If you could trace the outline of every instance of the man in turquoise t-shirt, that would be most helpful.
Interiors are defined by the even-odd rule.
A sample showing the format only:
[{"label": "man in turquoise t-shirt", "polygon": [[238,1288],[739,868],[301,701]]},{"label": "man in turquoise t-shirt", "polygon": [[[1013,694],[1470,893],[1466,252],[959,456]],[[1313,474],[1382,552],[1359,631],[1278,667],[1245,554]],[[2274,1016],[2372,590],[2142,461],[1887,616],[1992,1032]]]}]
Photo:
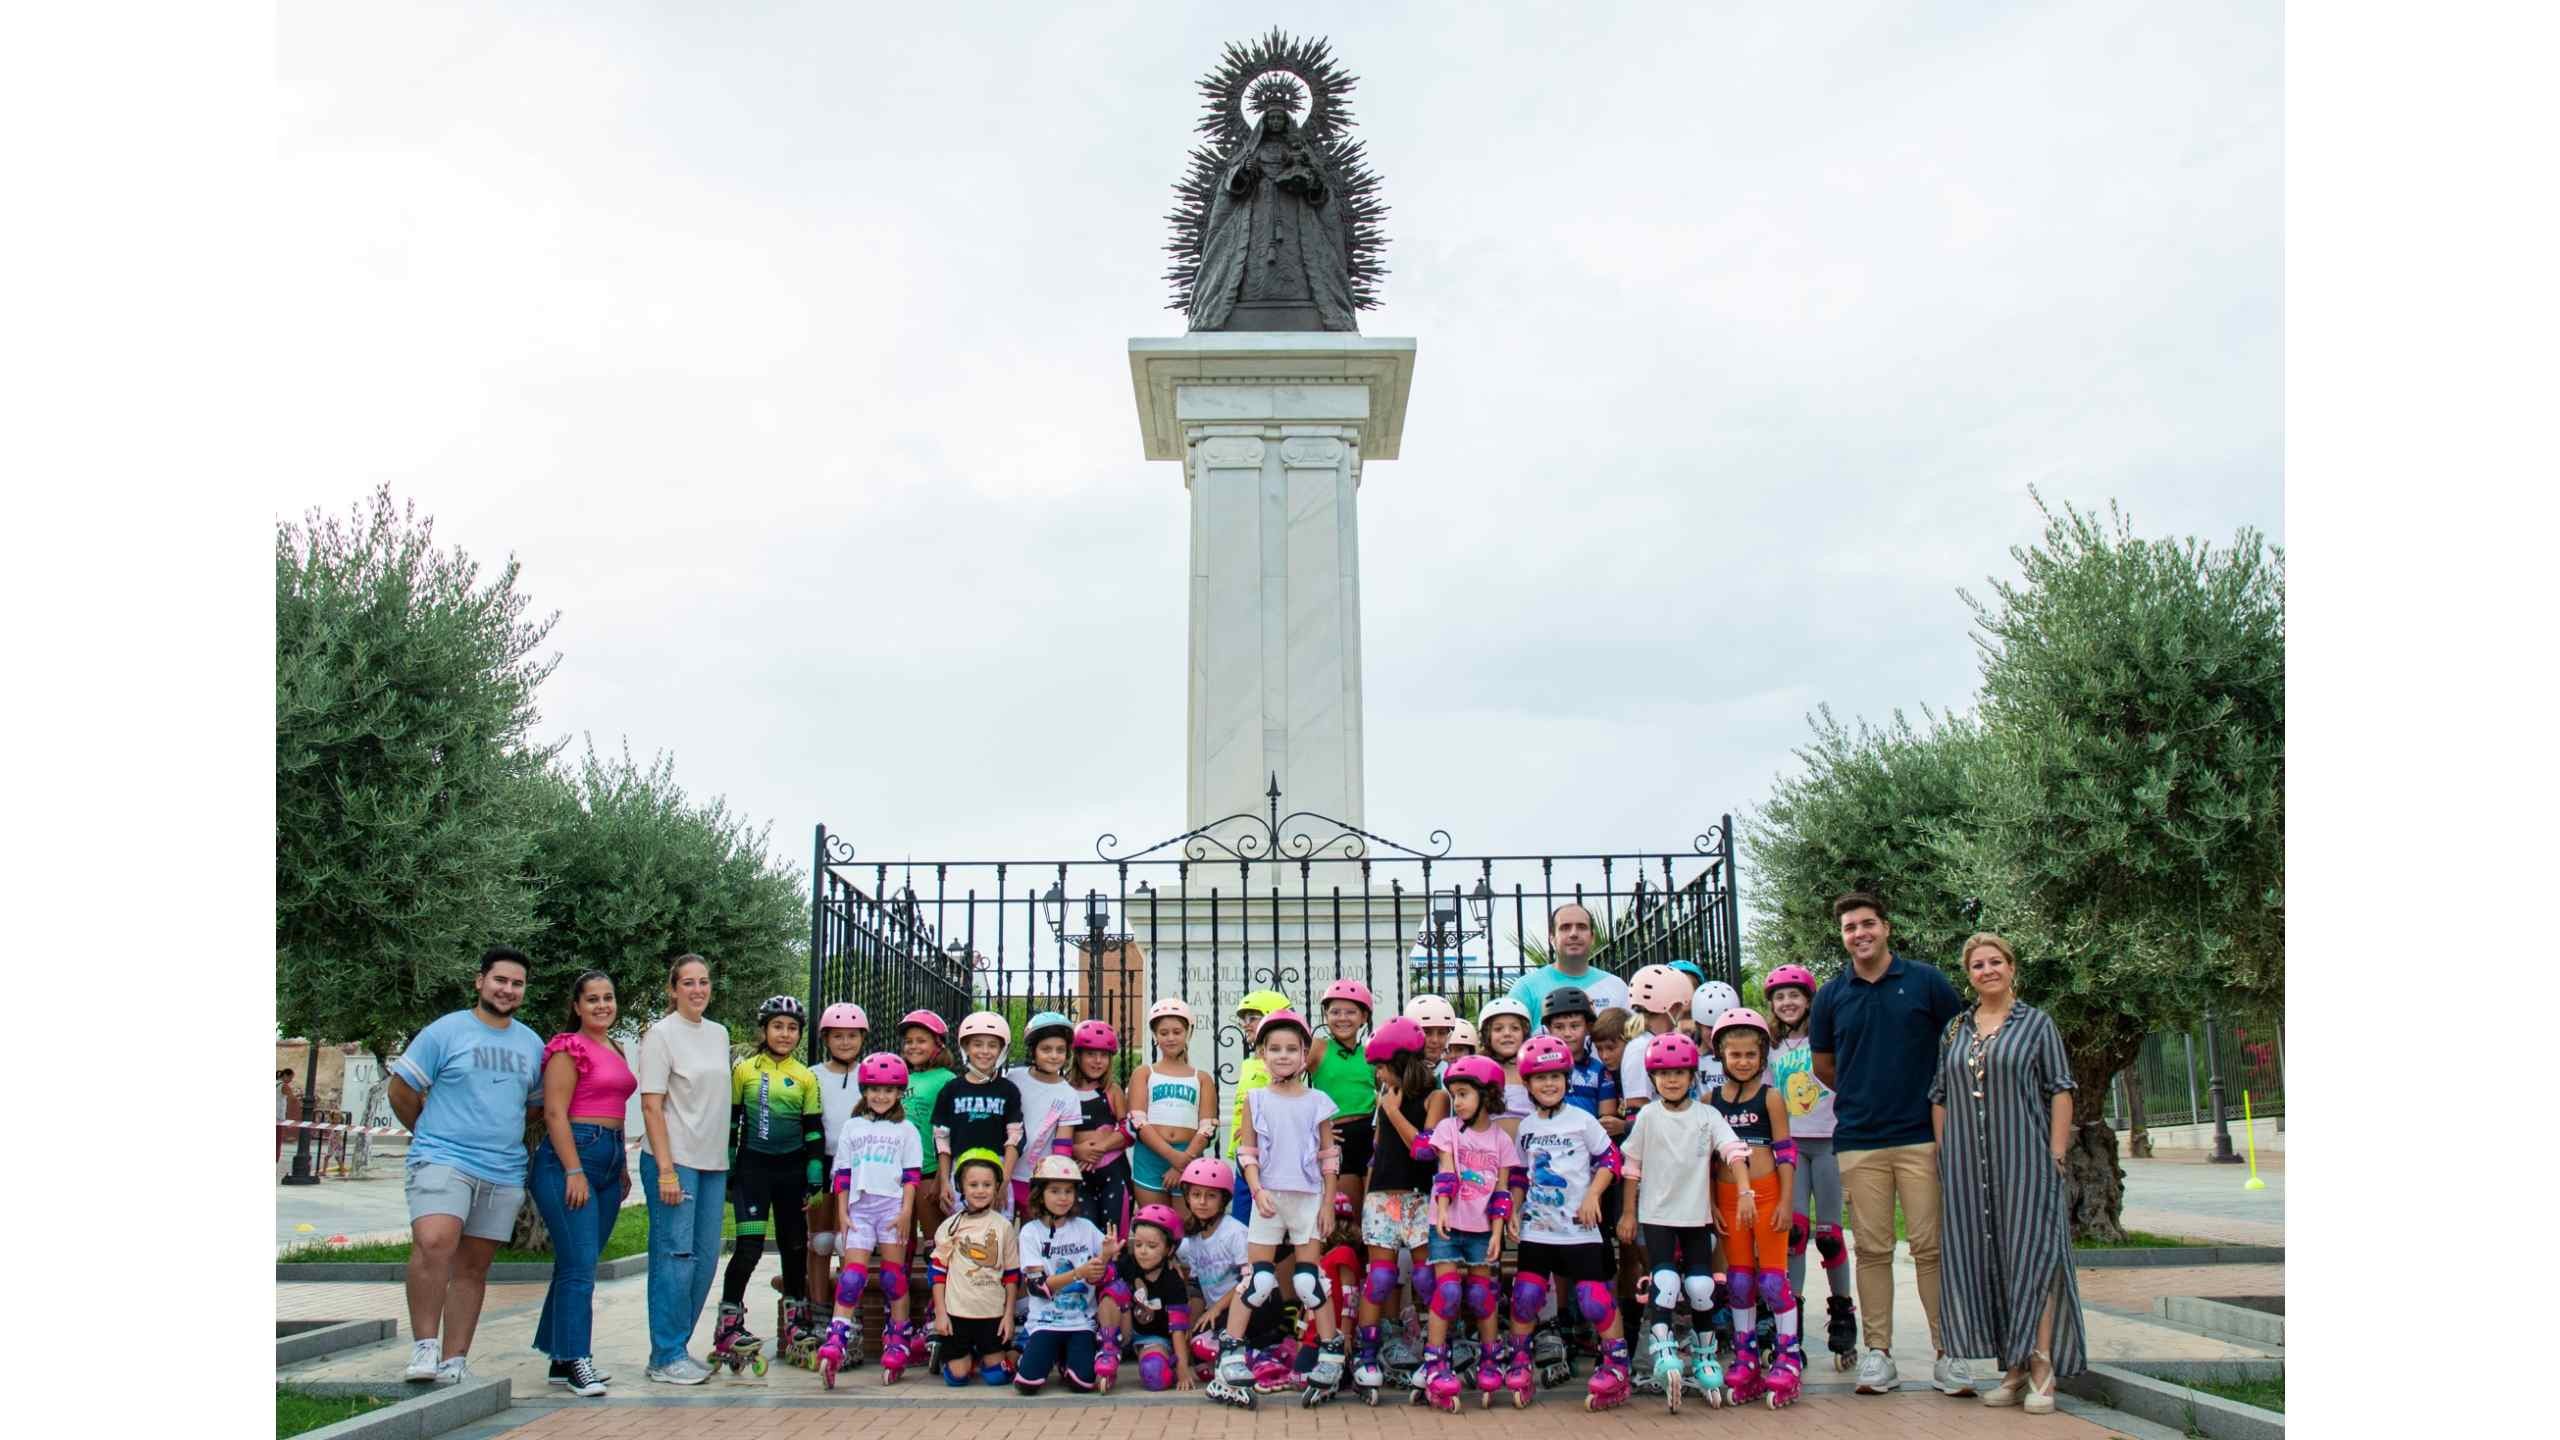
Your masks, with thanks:
[{"label": "man in turquoise t-shirt", "polygon": [[1521,976],[1508,990],[1508,997],[1526,1005],[1533,1033],[1541,1023],[1544,997],[1561,986],[1572,985],[1584,991],[1597,1011],[1628,1007],[1630,995],[1625,981],[1618,976],[1589,966],[1595,936],[1591,913],[1580,903],[1568,901],[1551,911],[1549,953],[1555,957],[1551,963]]}]

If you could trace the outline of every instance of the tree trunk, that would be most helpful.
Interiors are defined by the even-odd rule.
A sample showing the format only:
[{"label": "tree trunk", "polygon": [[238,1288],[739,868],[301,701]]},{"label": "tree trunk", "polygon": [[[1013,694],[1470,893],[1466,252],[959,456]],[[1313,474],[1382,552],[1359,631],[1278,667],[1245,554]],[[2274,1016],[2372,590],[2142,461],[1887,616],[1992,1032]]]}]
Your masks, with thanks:
[{"label": "tree trunk", "polygon": [[2152,1158],[2153,1142],[2148,1130],[2146,1104],[2138,1066],[2126,1071],[2126,1088],[2131,1132],[2130,1153],[2139,1158]]},{"label": "tree trunk", "polygon": [[[2064,1160],[2073,1239],[2117,1243],[2122,1242],[2123,1172],[2118,1157],[2116,1132],[2105,1120],[2104,1098],[2115,1079],[2139,1054],[2142,1036],[2138,1035],[2077,1045],[2066,1037],[2067,1064],[2076,1083],[2073,1136]],[[2137,1087],[2127,1084],[2128,1096]]]}]

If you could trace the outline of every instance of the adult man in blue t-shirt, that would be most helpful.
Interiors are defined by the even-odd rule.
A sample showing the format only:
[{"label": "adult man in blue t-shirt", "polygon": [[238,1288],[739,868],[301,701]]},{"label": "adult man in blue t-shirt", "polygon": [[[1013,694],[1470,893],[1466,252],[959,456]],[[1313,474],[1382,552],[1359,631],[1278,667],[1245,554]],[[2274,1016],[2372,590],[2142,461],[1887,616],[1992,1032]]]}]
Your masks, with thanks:
[{"label": "adult man in blue t-shirt", "polygon": [[534,1031],[512,1017],[523,997],[530,964],[518,950],[499,945],[480,957],[476,1005],[441,1017],[420,1031],[389,1065],[389,1105],[412,1137],[405,1166],[413,1242],[405,1278],[414,1349],[405,1379],[453,1383],[468,1379],[467,1354],[485,1296],[486,1276],[497,1247],[510,1236],[525,1193],[527,1112],[539,1112],[543,1044]]},{"label": "adult man in blue t-shirt", "polygon": [[1900,1383],[1891,1355],[1895,1203],[1898,1199],[1905,1219],[1920,1297],[1935,1348],[1932,1385],[1949,1395],[1971,1394],[1972,1388],[1944,1349],[1939,1317],[1939,1191],[1928,1095],[1942,1032],[1964,1003],[1940,970],[1893,955],[1883,901],[1869,892],[1850,892],[1832,905],[1850,961],[1815,997],[1809,1037],[1814,1075],[1836,1092],[1834,1147],[1854,1237],[1864,1347],[1855,1390],[1861,1394],[1887,1393]]},{"label": "adult man in blue t-shirt", "polygon": [[1588,966],[1596,937],[1591,913],[1580,903],[1569,901],[1555,907],[1550,916],[1550,963],[1522,975],[1508,988],[1507,997],[1521,1002],[1529,1010],[1529,1026],[1533,1033],[1541,1026],[1545,997],[1562,986],[1581,988],[1596,1009],[1625,1008],[1629,1002],[1628,984],[1617,975]]}]

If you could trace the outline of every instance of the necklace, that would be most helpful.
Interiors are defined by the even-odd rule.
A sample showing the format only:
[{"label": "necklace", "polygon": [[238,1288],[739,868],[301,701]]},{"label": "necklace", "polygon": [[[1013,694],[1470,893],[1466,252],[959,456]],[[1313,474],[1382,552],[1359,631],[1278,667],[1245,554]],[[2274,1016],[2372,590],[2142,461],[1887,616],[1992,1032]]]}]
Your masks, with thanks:
[{"label": "necklace", "polygon": [[2002,1032],[2014,1011],[2014,1007],[2010,1012],[2001,1016],[1998,1024],[1987,1034],[1981,1032],[1970,1022],[1966,1027],[1969,1042],[1965,1060],[1971,1083],[1971,1097],[1979,1101],[1985,1097],[1985,1078],[1988,1051],[1992,1043]]}]

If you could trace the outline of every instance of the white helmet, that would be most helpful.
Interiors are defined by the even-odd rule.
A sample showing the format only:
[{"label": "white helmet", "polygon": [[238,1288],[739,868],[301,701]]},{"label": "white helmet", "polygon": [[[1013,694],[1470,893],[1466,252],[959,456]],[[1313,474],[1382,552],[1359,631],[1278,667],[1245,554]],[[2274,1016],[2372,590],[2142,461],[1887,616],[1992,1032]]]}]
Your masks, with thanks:
[{"label": "white helmet", "polygon": [[958,1029],[956,1038],[962,1042],[979,1035],[993,1035],[1010,1048],[1011,1030],[1008,1022],[999,1014],[988,1011],[977,1011],[965,1017]]},{"label": "white helmet", "polygon": [[1403,1014],[1425,1028],[1447,1028],[1460,1022],[1450,1002],[1438,995],[1423,994],[1411,997],[1404,1008]]},{"label": "white helmet", "polygon": [[1492,1020],[1502,1016],[1511,1016],[1520,1020],[1525,1031],[1533,1028],[1527,1006],[1519,1000],[1505,996],[1491,1001],[1482,1008],[1475,1023],[1480,1031],[1489,1027]]},{"label": "white helmet", "polygon": [[1696,988],[1689,1010],[1693,1017],[1713,1018],[1722,1016],[1727,1011],[1741,1007],[1740,997],[1731,986],[1721,981],[1708,981]]},{"label": "white helmet", "polygon": [[1448,1045],[1463,1045],[1472,1049],[1481,1047],[1481,1043],[1476,1027],[1461,1019],[1452,1021],[1451,1032],[1444,1043]]}]

